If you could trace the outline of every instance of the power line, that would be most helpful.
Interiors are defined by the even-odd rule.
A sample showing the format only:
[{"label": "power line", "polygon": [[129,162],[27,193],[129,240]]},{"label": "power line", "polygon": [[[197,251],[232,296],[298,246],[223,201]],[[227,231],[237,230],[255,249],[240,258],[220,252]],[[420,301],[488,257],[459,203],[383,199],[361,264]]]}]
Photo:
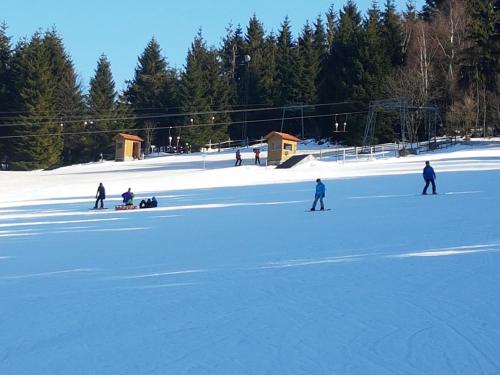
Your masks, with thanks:
[{"label": "power line", "polygon": [[[48,113],[51,114],[60,115],[57,110],[48,111],[39,111],[35,112],[23,111],[0,111],[0,115],[0,119],[8,119],[10,118],[15,119],[19,116],[1,116],[3,114],[16,114],[20,115],[27,114],[44,114]],[[166,107],[136,107],[131,104],[122,103],[120,104],[128,108],[132,111],[154,110],[158,110],[166,112],[173,110],[182,109],[184,106]],[[312,104],[304,104],[303,107],[312,106],[316,106],[335,105],[359,103],[360,104],[367,104],[362,102],[356,101],[345,101],[343,102],[336,102]],[[300,107],[301,103],[296,105],[287,105],[274,107],[252,108],[255,110],[271,108]],[[263,103],[251,103],[247,106],[252,107],[259,107],[266,106],[269,104]],[[69,113],[81,113],[81,110],[63,110],[60,112]],[[216,106],[212,112],[238,111],[238,110],[228,110],[216,109]],[[234,104],[229,107],[234,108],[241,107],[245,108],[245,104]],[[239,111],[244,111],[244,109],[240,109]],[[217,107],[220,108],[221,106]]]},{"label": "power line", "polygon": [[59,118],[54,118],[50,120],[42,120],[35,123],[25,123],[25,122],[5,124],[0,124],[0,127],[29,126],[34,126],[46,123],[50,123],[59,122],[65,124],[70,124],[84,122],[115,121],[134,120],[160,119],[165,118],[188,117],[207,115],[226,114],[230,114],[248,112],[254,113],[259,112],[277,110],[281,110],[289,108],[298,108],[303,107],[308,108],[313,107],[323,107],[327,106],[351,104],[356,103],[351,101],[345,102],[337,102],[313,104],[295,105],[288,105],[272,107],[247,109],[227,110],[193,112],[173,114],[161,114],[157,115],[153,114],[149,115],[124,117],[110,117],[96,118],[87,116],[72,120],[67,120]]},{"label": "power line", "polygon": [[[44,137],[53,136],[82,135],[113,133],[129,131],[130,132],[137,132],[143,129],[131,128],[121,128],[123,129],[103,130],[99,130],[80,132],[67,132],[55,133],[33,134],[18,135],[4,136],[0,136],[0,139],[11,139]],[[204,127],[225,126],[243,124],[244,121],[234,121],[229,122],[195,124],[185,125],[169,126],[155,127],[154,130],[175,129],[180,129],[180,130],[188,128]],[[366,111],[358,111],[354,112],[332,113],[317,115],[287,117],[286,120],[294,120],[304,118],[320,118],[346,115],[363,114],[369,113]],[[254,124],[267,122],[282,121],[281,116],[276,118],[271,118],[247,121],[247,123]]]}]

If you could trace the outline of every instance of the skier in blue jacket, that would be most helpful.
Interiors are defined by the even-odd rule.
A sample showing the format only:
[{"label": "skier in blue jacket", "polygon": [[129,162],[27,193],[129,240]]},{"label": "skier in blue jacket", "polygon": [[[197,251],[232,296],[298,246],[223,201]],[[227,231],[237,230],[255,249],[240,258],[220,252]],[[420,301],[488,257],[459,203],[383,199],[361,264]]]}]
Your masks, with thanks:
[{"label": "skier in blue jacket", "polygon": [[320,201],[320,210],[324,210],[324,204],[323,199],[325,196],[326,187],[325,186],[321,181],[322,180],[318,178],[316,181],[317,182],[315,194],[315,198],[312,206],[311,211],[315,211],[318,200]]},{"label": "skier in blue jacket", "polygon": [[436,175],[433,168],[430,166],[430,162],[426,161],[425,163],[426,165],[423,170],[423,177],[426,183],[422,193],[422,195],[426,195],[429,184],[432,184],[432,188],[433,194],[437,194],[436,191],[436,185],[435,183]]},{"label": "skier in blue jacket", "polygon": [[128,188],[128,191],[122,194],[123,202],[123,204],[128,205],[133,205],[133,199],[135,195],[134,194],[131,190],[131,188]]}]

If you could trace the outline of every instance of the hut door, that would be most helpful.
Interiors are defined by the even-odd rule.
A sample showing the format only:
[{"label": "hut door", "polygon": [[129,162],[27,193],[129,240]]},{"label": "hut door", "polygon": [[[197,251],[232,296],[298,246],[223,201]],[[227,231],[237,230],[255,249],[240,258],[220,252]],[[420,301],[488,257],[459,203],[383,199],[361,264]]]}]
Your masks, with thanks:
[{"label": "hut door", "polygon": [[136,159],[140,159],[140,143],[138,142],[134,142],[133,145],[133,158]]}]

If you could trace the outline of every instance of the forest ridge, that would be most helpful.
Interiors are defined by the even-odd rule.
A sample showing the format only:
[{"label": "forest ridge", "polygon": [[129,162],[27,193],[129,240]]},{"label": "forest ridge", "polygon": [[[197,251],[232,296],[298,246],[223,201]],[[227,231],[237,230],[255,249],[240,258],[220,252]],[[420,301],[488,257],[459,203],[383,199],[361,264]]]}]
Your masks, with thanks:
[{"label": "forest ridge", "polygon": [[[170,67],[156,39],[151,39],[138,59],[134,75],[121,93],[116,91],[109,59],[104,55],[100,56],[88,92],[84,93],[62,38],[55,29],[37,33],[13,46],[5,23],[0,28],[0,156],[8,158],[11,169],[29,170],[94,160],[100,154],[111,156],[114,148],[113,137],[122,130],[145,137],[145,151],[150,145],[167,146],[171,136],[196,150],[207,144],[229,140],[255,140],[285,124],[286,131],[302,136],[319,138],[325,137],[351,144],[360,144],[370,100],[404,96],[412,106],[438,106],[441,114],[440,134],[467,136],[480,129],[483,135],[493,135],[500,129],[499,78],[499,10],[492,0],[427,0],[421,10],[409,3],[403,12],[397,11],[393,0],[387,0],[381,7],[374,1],[365,14],[361,14],[354,1],[350,0],[340,9],[331,7],[311,23],[306,22],[297,37],[292,35],[290,21],[286,17],[277,33],[268,32],[255,14],[244,27],[229,25],[219,47],[209,47],[200,30],[191,44],[182,71]],[[379,142],[392,141],[398,137],[393,118],[387,116],[377,127],[376,137]],[[333,134],[333,122],[348,123],[347,133]],[[417,113],[409,119],[416,130],[425,119]]]}]

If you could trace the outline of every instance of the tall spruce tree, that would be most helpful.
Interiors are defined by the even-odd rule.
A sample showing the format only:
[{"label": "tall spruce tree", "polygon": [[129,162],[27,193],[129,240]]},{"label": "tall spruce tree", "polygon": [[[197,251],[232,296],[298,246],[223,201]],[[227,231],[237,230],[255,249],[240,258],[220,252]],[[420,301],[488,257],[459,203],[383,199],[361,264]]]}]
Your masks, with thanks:
[{"label": "tall spruce tree", "polygon": [[361,16],[354,2],[349,0],[340,12],[338,28],[338,31],[329,56],[323,76],[321,92],[324,101],[341,101],[353,99],[353,94],[358,89],[361,84],[362,80],[363,67],[361,57],[361,49],[363,42],[363,32],[361,26]]},{"label": "tall spruce tree", "polygon": [[327,40],[327,36],[323,22],[321,16],[318,16],[315,21],[313,27],[314,25],[314,38],[313,45],[315,50],[319,57],[320,63],[320,70],[323,66],[329,53],[329,46]]},{"label": "tall spruce tree", "polygon": [[[154,37],[152,38],[139,58],[135,73],[134,79],[128,83],[128,87],[125,94],[134,111],[138,116],[137,125],[139,128],[144,129],[145,149],[149,151],[151,143],[155,141],[154,134],[154,130],[159,122],[155,119],[143,119],[139,116],[144,113],[153,114],[164,114],[170,111],[177,105],[177,83],[176,72],[168,66],[167,61],[162,55],[160,46]],[[160,133],[156,139],[157,142],[162,138]]]},{"label": "tall spruce tree", "polygon": [[17,137],[13,143],[12,160],[11,164],[14,168],[27,170],[50,167],[59,163],[63,146],[62,129],[57,120],[57,109],[55,103],[57,84],[51,71],[50,53],[40,33],[36,33],[28,43],[21,43],[17,52],[16,61],[17,74],[16,79],[16,88],[19,94],[18,98],[22,114],[15,120],[23,126],[16,126],[14,132]]},{"label": "tall spruce tree", "polygon": [[300,99],[300,82],[301,62],[297,47],[291,33],[291,25],[287,16],[281,25],[277,41],[276,69],[277,91],[276,104],[283,105],[298,103]]},{"label": "tall spruce tree", "polygon": [[12,66],[12,54],[11,39],[7,34],[7,25],[4,23],[0,25],[0,158],[2,158],[8,154],[7,146],[9,142],[7,138],[1,138],[9,135],[11,127],[7,126],[9,123],[13,114],[14,109],[13,105],[14,85],[14,80]]},{"label": "tall spruce tree", "polygon": [[90,87],[88,97],[88,117],[86,127],[92,134],[92,141],[88,149],[89,157],[93,159],[97,159],[101,153],[106,157],[110,157],[114,148],[113,138],[116,134],[115,130],[120,129],[119,118],[115,101],[117,94],[115,90],[115,84],[112,75],[110,63],[106,56],[102,54],[98,61],[94,76],[90,81]]},{"label": "tall spruce tree", "polygon": [[422,17],[425,21],[429,21],[433,18],[440,7],[445,1],[450,1],[448,0],[425,0],[425,3],[422,9],[421,13]]},{"label": "tall spruce tree", "polygon": [[242,76],[244,72],[242,68],[241,60],[244,53],[244,43],[243,32],[239,24],[236,28],[230,23],[226,28],[226,35],[223,39],[219,54],[222,62],[223,75],[225,76],[231,87],[230,100],[231,104],[235,105],[238,104],[241,91],[240,86],[241,86]]},{"label": "tall spruce tree", "polygon": [[209,106],[213,113],[208,115],[207,131],[209,143],[215,143],[225,141],[228,135],[228,124],[232,121],[229,112],[231,108],[230,101],[230,84],[222,73],[222,66],[218,51],[214,49],[207,50],[205,69],[205,79],[207,83],[207,90],[206,94],[209,99]]},{"label": "tall spruce tree", "polygon": [[375,0],[374,1],[369,9],[363,26],[364,30],[364,37],[362,54],[363,68],[363,96],[358,97],[358,99],[366,102],[377,99],[382,95],[384,83],[391,70],[391,63],[390,56],[385,52],[384,29],[381,18],[381,13]]},{"label": "tall spruce tree", "polygon": [[337,19],[337,14],[334,8],[335,7],[332,3],[326,13],[326,18],[327,24],[326,28],[327,36],[328,51],[331,51],[335,38],[337,31],[338,20]]},{"label": "tall spruce tree", "polygon": [[391,63],[394,68],[404,64],[404,35],[401,16],[398,14],[393,0],[386,0],[382,14],[382,39],[385,45],[385,52],[390,58]]},{"label": "tall spruce tree", "polygon": [[86,161],[84,149],[88,147],[90,141],[84,133],[85,131],[83,118],[85,110],[84,97],[71,59],[64,47],[63,42],[55,29],[44,34],[44,43],[49,53],[51,72],[56,83],[55,93],[54,97],[57,119],[63,127],[64,141],[63,159],[67,163]]},{"label": "tall spruce tree", "polygon": [[256,104],[260,103],[264,96],[261,91],[261,82],[262,66],[265,62],[264,48],[265,40],[265,35],[263,26],[254,13],[250,20],[246,31],[244,47],[244,53],[252,58],[247,65],[248,70],[245,74],[245,81],[244,86],[248,83],[248,88],[243,88],[243,101],[248,100],[248,104]]},{"label": "tall spruce tree", "polygon": [[180,104],[182,112],[186,114],[184,121],[184,127],[178,129],[178,135],[185,141],[189,142],[194,148],[198,148],[202,147],[209,142],[211,136],[209,128],[203,125],[209,124],[211,120],[210,115],[210,99],[207,95],[208,91],[208,83],[206,80],[207,47],[200,30],[196,36],[188,52],[185,69],[181,77],[180,88],[179,92],[180,98]]},{"label": "tall spruce tree", "polygon": [[312,104],[316,103],[318,98],[317,89],[317,82],[320,70],[321,58],[321,52],[323,51],[317,49],[315,43],[315,33],[307,21],[298,39],[298,47],[300,58],[302,62],[302,69],[300,79],[300,84],[301,88],[299,101],[306,104]]}]

